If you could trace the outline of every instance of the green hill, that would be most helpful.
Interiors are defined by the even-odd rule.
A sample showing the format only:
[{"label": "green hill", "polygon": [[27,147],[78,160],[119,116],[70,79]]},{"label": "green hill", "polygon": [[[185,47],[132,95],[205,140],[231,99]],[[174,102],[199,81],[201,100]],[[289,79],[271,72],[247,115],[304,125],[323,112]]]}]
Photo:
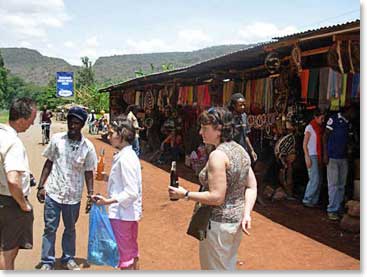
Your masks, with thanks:
[{"label": "green hill", "polygon": [[[210,47],[190,52],[174,52],[160,53],[138,54],[118,55],[107,57],[101,57],[97,59],[93,66],[95,73],[96,80],[101,83],[117,83],[135,77],[135,72],[140,70],[146,74],[162,71],[162,65],[170,65],[176,68],[191,65],[206,60],[232,52],[249,47],[251,45],[223,45]],[[49,80],[55,76],[55,72],[60,71],[72,71],[77,72],[78,66],[72,66],[62,59],[43,56],[38,51],[25,48],[0,48],[1,53],[4,59],[5,67],[9,69],[11,73],[20,77],[27,81],[40,85],[46,85]]]},{"label": "green hill", "polygon": [[58,58],[47,57],[40,54],[38,51],[30,49],[24,48],[1,48],[0,50],[4,60],[5,67],[9,69],[11,73],[22,78],[26,81],[31,82],[38,85],[43,85],[47,84],[49,80],[55,76],[55,72],[60,71],[76,71],[79,67],[72,66],[63,60]]}]

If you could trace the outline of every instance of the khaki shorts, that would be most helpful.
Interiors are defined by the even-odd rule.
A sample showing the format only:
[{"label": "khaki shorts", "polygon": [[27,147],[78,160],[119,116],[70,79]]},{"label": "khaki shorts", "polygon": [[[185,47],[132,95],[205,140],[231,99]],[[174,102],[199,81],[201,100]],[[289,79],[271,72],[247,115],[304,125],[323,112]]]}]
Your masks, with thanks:
[{"label": "khaki shorts", "polygon": [[242,234],[241,223],[223,223],[212,221],[210,221],[210,230],[208,228],[206,240],[200,241],[199,248],[199,253],[200,259],[201,269],[206,270],[236,270],[237,256],[237,252],[242,238]]},{"label": "khaki shorts", "polygon": [[30,212],[26,212],[22,211],[16,201],[12,197],[8,196],[0,195],[0,251],[6,251],[11,250],[16,248],[25,249],[32,249],[33,245],[33,210]]}]

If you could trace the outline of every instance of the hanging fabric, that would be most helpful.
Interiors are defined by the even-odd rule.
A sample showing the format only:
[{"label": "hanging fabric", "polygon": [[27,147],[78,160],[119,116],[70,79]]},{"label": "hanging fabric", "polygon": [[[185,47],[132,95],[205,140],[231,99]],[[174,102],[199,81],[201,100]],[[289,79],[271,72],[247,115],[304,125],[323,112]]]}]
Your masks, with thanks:
[{"label": "hanging fabric", "polygon": [[308,90],[309,74],[310,73],[308,69],[306,70],[302,70],[301,74],[300,72],[301,86],[302,87],[301,94],[301,99],[303,102],[307,102],[307,97],[308,93],[307,92]]},{"label": "hanging fabric", "polygon": [[140,103],[140,99],[141,91],[136,91],[135,94],[135,105],[139,105]]},{"label": "hanging fabric", "polygon": [[245,93],[246,105],[249,111],[251,104],[251,80],[247,80],[246,84]]},{"label": "hanging fabric", "polygon": [[223,105],[227,105],[230,99],[233,92],[234,86],[234,81],[228,81],[223,84]]},{"label": "hanging fabric", "polygon": [[331,69],[327,67],[320,69],[319,80],[319,107],[320,109],[327,108],[329,105],[328,97],[327,96],[329,89],[329,74],[331,71]]},{"label": "hanging fabric", "polygon": [[320,69],[318,68],[314,68],[316,69],[311,69],[309,75],[308,87],[307,96],[308,99],[317,99],[318,93],[318,85]]},{"label": "hanging fabric", "polygon": [[359,98],[360,96],[360,75],[359,73],[355,73],[353,76],[352,87],[352,98]]},{"label": "hanging fabric", "polygon": [[193,101],[194,88],[193,86],[189,86],[188,88],[187,103],[187,104],[192,105]]}]

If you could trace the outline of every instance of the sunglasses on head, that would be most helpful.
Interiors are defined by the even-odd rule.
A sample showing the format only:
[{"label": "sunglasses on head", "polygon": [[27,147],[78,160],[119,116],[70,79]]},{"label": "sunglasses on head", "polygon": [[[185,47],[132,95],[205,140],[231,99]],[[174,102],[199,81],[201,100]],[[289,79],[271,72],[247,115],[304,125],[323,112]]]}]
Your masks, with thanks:
[{"label": "sunglasses on head", "polygon": [[208,114],[210,114],[214,116],[215,121],[219,124],[223,125],[222,120],[221,120],[219,115],[215,107],[212,107],[207,110]]}]

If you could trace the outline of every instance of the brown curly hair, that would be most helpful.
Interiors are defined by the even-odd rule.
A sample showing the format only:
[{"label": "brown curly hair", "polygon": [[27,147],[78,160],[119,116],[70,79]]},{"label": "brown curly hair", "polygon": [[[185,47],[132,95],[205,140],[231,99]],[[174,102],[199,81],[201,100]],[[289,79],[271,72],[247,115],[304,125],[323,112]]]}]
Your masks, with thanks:
[{"label": "brown curly hair", "polygon": [[233,140],[233,133],[232,114],[227,108],[223,107],[212,107],[207,110],[202,112],[199,117],[197,122],[201,125],[211,125],[216,129],[221,131],[221,142],[228,142],[232,140]]}]

